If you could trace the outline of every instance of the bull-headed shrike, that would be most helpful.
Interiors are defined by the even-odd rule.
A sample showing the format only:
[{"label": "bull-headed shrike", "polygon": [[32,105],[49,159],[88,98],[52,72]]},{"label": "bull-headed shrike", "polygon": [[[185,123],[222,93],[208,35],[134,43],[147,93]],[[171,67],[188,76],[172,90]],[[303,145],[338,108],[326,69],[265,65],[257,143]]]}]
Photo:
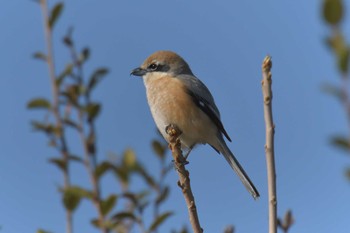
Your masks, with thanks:
[{"label": "bull-headed shrike", "polygon": [[146,89],[148,102],[152,115],[157,126],[164,138],[168,141],[169,137],[166,132],[166,127],[171,124],[175,125],[181,130],[180,141],[183,148],[187,148],[190,151],[196,144],[208,144],[224,156],[228,163],[237,174],[244,185],[254,198],[259,197],[259,193],[244,170],[226,144],[224,140],[223,135],[230,141],[231,141],[220,119],[220,113],[209,90],[192,72],[189,66],[184,59],[175,53],[170,51],[157,51],[147,58],[139,68],[132,70],[131,74],[137,76],[142,76]]}]

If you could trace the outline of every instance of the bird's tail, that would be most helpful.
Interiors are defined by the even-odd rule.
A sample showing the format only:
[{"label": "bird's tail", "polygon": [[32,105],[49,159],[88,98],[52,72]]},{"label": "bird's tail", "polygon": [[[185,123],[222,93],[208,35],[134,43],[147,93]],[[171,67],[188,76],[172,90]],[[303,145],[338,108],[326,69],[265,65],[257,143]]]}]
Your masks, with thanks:
[{"label": "bird's tail", "polygon": [[250,192],[254,199],[256,199],[260,196],[259,193],[250,179],[246,173],[243,168],[235,157],[234,155],[228,147],[223,139],[218,141],[220,142],[219,143],[221,148],[217,148],[223,155],[231,167],[236,173],[248,191]]}]

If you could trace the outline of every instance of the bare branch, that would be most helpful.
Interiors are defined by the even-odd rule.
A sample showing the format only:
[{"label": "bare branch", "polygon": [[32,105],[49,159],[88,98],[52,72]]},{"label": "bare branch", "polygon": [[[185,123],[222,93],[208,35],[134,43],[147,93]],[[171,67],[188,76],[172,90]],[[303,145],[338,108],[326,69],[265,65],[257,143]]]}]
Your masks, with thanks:
[{"label": "bare branch", "polygon": [[272,107],[272,91],[271,87],[272,85],[271,72],[272,62],[270,56],[266,56],[263,62],[262,67],[262,77],[263,75],[262,84],[262,88],[264,104],[264,114],[266,129],[266,141],[265,148],[267,168],[268,184],[268,191],[269,213],[269,233],[277,233],[277,205],[276,182],[275,162],[274,155],[274,140],[275,126],[273,122]]}]

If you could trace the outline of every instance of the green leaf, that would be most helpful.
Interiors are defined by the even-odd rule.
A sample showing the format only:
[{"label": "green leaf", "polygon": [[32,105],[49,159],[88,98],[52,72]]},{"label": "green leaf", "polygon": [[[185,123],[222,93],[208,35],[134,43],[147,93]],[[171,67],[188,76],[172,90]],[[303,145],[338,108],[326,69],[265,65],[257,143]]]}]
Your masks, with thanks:
[{"label": "green leaf", "polygon": [[63,3],[61,2],[59,3],[57,3],[53,8],[50,15],[49,20],[49,26],[52,30],[57,20],[60,16],[62,12],[63,8]]},{"label": "green leaf", "polygon": [[338,58],[338,67],[340,71],[343,75],[346,75],[348,72],[349,68],[350,54],[350,50],[347,48],[345,48],[339,53]]},{"label": "green leaf", "polygon": [[162,202],[166,200],[169,195],[169,187],[167,186],[164,188],[163,188],[160,194],[157,198],[156,201],[156,205],[158,205],[162,203]]},{"label": "green leaf", "polygon": [[153,140],[152,143],[152,147],[154,151],[159,158],[164,159],[165,157],[166,149],[167,148],[163,146],[159,141],[155,140]]},{"label": "green leaf", "polygon": [[31,124],[34,130],[41,131],[42,131],[48,134],[54,134],[58,136],[60,135],[61,131],[59,128],[54,126],[55,125],[50,124],[46,124],[41,122],[35,121],[31,121]]},{"label": "green leaf", "polygon": [[326,45],[330,47],[337,56],[339,56],[340,52],[341,54],[343,50],[346,49],[346,42],[342,33],[340,33],[342,32],[338,30],[334,32],[330,37],[326,38]]},{"label": "green leaf", "polygon": [[133,150],[132,149],[129,149],[125,150],[125,151],[123,155],[123,165],[130,169],[133,169],[135,167],[136,163],[136,156]]},{"label": "green leaf", "polygon": [[101,109],[101,105],[97,103],[91,103],[86,106],[85,110],[88,115],[88,121],[90,122],[94,120],[99,114]]},{"label": "green leaf", "polygon": [[135,220],[137,219],[135,215],[133,213],[129,212],[120,212],[112,216],[112,219],[116,221],[121,221],[125,219],[130,219]]},{"label": "green leaf", "polygon": [[37,52],[33,54],[33,56],[35,59],[44,60],[42,61],[47,61],[47,57],[44,53],[40,52]]},{"label": "green leaf", "polygon": [[81,199],[86,198],[91,200],[93,197],[94,196],[92,192],[82,188],[78,186],[71,186],[62,190],[63,194],[63,203],[67,210],[73,211],[77,208],[80,203]]},{"label": "green leaf", "polygon": [[63,203],[66,209],[73,212],[79,205],[82,197],[77,194],[78,193],[73,192],[69,189],[68,189],[64,191],[63,198]]},{"label": "green leaf", "polygon": [[129,174],[128,170],[124,167],[113,166],[112,169],[114,173],[119,179],[123,186],[127,186],[129,181]]},{"label": "green leaf", "polygon": [[105,174],[111,167],[111,164],[108,162],[105,161],[101,163],[96,167],[95,171],[95,175],[97,179],[101,178],[101,176]]},{"label": "green leaf", "polygon": [[73,64],[69,63],[70,64],[67,64],[65,68],[57,78],[56,81],[56,85],[59,87],[63,81],[68,75],[72,74],[73,68]]},{"label": "green leaf", "polygon": [[96,70],[95,70],[93,74],[92,74],[88,83],[87,88],[88,92],[90,92],[101,80],[104,76],[108,74],[108,72],[109,72],[107,68],[100,68]]},{"label": "green leaf", "polygon": [[37,108],[41,108],[46,109],[50,108],[50,102],[47,100],[43,98],[35,98],[37,99],[32,99],[32,100],[28,102],[27,107],[27,108],[32,109]]},{"label": "green leaf", "polygon": [[58,158],[52,158],[48,160],[50,161],[48,162],[52,163],[57,166],[60,170],[65,171],[67,170],[67,164],[65,160]]},{"label": "green leaf", "polygon": [[135,194],[130,192],[125,192],[124,194],[123,192],[123,197],[127,198],[128,199],[135,205],[136,205],[138,204],[138,200]]},{"label": "green leaf", "polygon": [[335,146],[348,152],[350,149],[350,139],[347,138],[343,136],[335,136],[331,138],[331,144]]},{"label": "green leaf", "polygon": [[76,107],[79,107],[79,98],[82,93],[82,89],[83,89],[81,85],[73,84],[65,87],[65,91],[61,92],[60,95],[65,97],[69,102],[71,104]]},{"label": "green leaf", "polygon": [[101,202],[101,210],[103,215],[105,216],[114,208],[117,198],[117,196],[115,195],[110,195],[109,197],[102,201]]},{"label": "green leaf", "polygon": [[150,227],[148,232],[151,232],[155,230],[169,217],[174,213],[171,212],[166,212],[162,214],[157,217],[153,222]]},{"label": "green leaf", "polygon": [[343,17],[343,4],[342,0],[324,0],[323,9],[323,16],[326,22],[332,25],[336,25],[339,24]]}]

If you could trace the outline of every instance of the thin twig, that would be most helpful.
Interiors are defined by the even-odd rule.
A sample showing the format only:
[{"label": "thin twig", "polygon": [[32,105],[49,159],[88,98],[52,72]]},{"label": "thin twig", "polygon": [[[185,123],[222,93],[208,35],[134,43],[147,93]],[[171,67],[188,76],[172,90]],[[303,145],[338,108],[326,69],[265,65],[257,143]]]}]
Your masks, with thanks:
[{"label": "thin twig", "polygon": [[[58,137],[60,142],[60,147],[59,149],[62,155],[64,161],[66,165],[66,170],[65,168],[63,172],[64,176],[64,188],[66,189],[70,186],[69,167],[69,156],[68,147],[66,141],[64,128],[62,126],[62,119],[59,110],[59,92],[58,88],[56,84],[56,80],[53,49],[52,42],[52,31],[49,24],[49,13],[47,4],[47,0],[41,0],[40,3],[44,20],[44,28],[46,41],[47,57],[47,61],[51,83],[52,103],[51,110],[54,116],[59,133]],[[66,208],[66,233],[73,233],[73,223],[72,212]]]},{"label": "thin twig", "polygon": [[192,226],[194,233],[202,233],[203,231],[200,225],[196,207],[194,197],[191,190],[189,174],[185,167],[186,161],[182,154],[180,141],[179,136],[181,135],[181,131],[177,127],[173,125],[169,125],[166,129],[167,134],[170,136],[169,144],[172,154],[174,161],[175,167],[179,176],[178,186],[180,187],[183,193],[186,203],[188,209],[190,222]]},{"label": "thin twig", "polygon": [[268,184],[268,191],[269,213],[269,233],[277,233],[277,205],[276,182],[275,162],[274,155],[274,140],[275,126],[273,122],[272,107],[272,91],[271,87],[272,83],[271,74],[272,61],[270,56],[266,56],[263,62],[262,67],[262,77],[263,75],[262,84],[262,89],[264,101],[264,114],[266,129],[266,143],[265,147],[267,168]]},{"label": "thin twig", "polygon": [[[87,120],[87,128],[89,132],[85,132],[84,128],[85,120],[85,115],[83,109],[79,108],[78,113],[78,119],[79,125],[78,130],[80,138],[83,145],[84,155],[84,163],[89,176],[91,184],[93,189],[94,197],[92,201],[98,213],[98,217],[99,223],[100,228],[103,233],[108,233],[109,229],[105,225],[105,217],[102,211],[101,196],[100,186],[99,181],[95,174],[95,172],[97,165],[96,140],[95,126],[93,120]],[[79,86],[84,86],[83,71],[82,66],[75,49],[73,44],[70,44],[69,46],[73,62],[77,68],[77,79]],[[89,95],[85,93],[84,98],[85,104],[87,105],[91,103]]]}]

